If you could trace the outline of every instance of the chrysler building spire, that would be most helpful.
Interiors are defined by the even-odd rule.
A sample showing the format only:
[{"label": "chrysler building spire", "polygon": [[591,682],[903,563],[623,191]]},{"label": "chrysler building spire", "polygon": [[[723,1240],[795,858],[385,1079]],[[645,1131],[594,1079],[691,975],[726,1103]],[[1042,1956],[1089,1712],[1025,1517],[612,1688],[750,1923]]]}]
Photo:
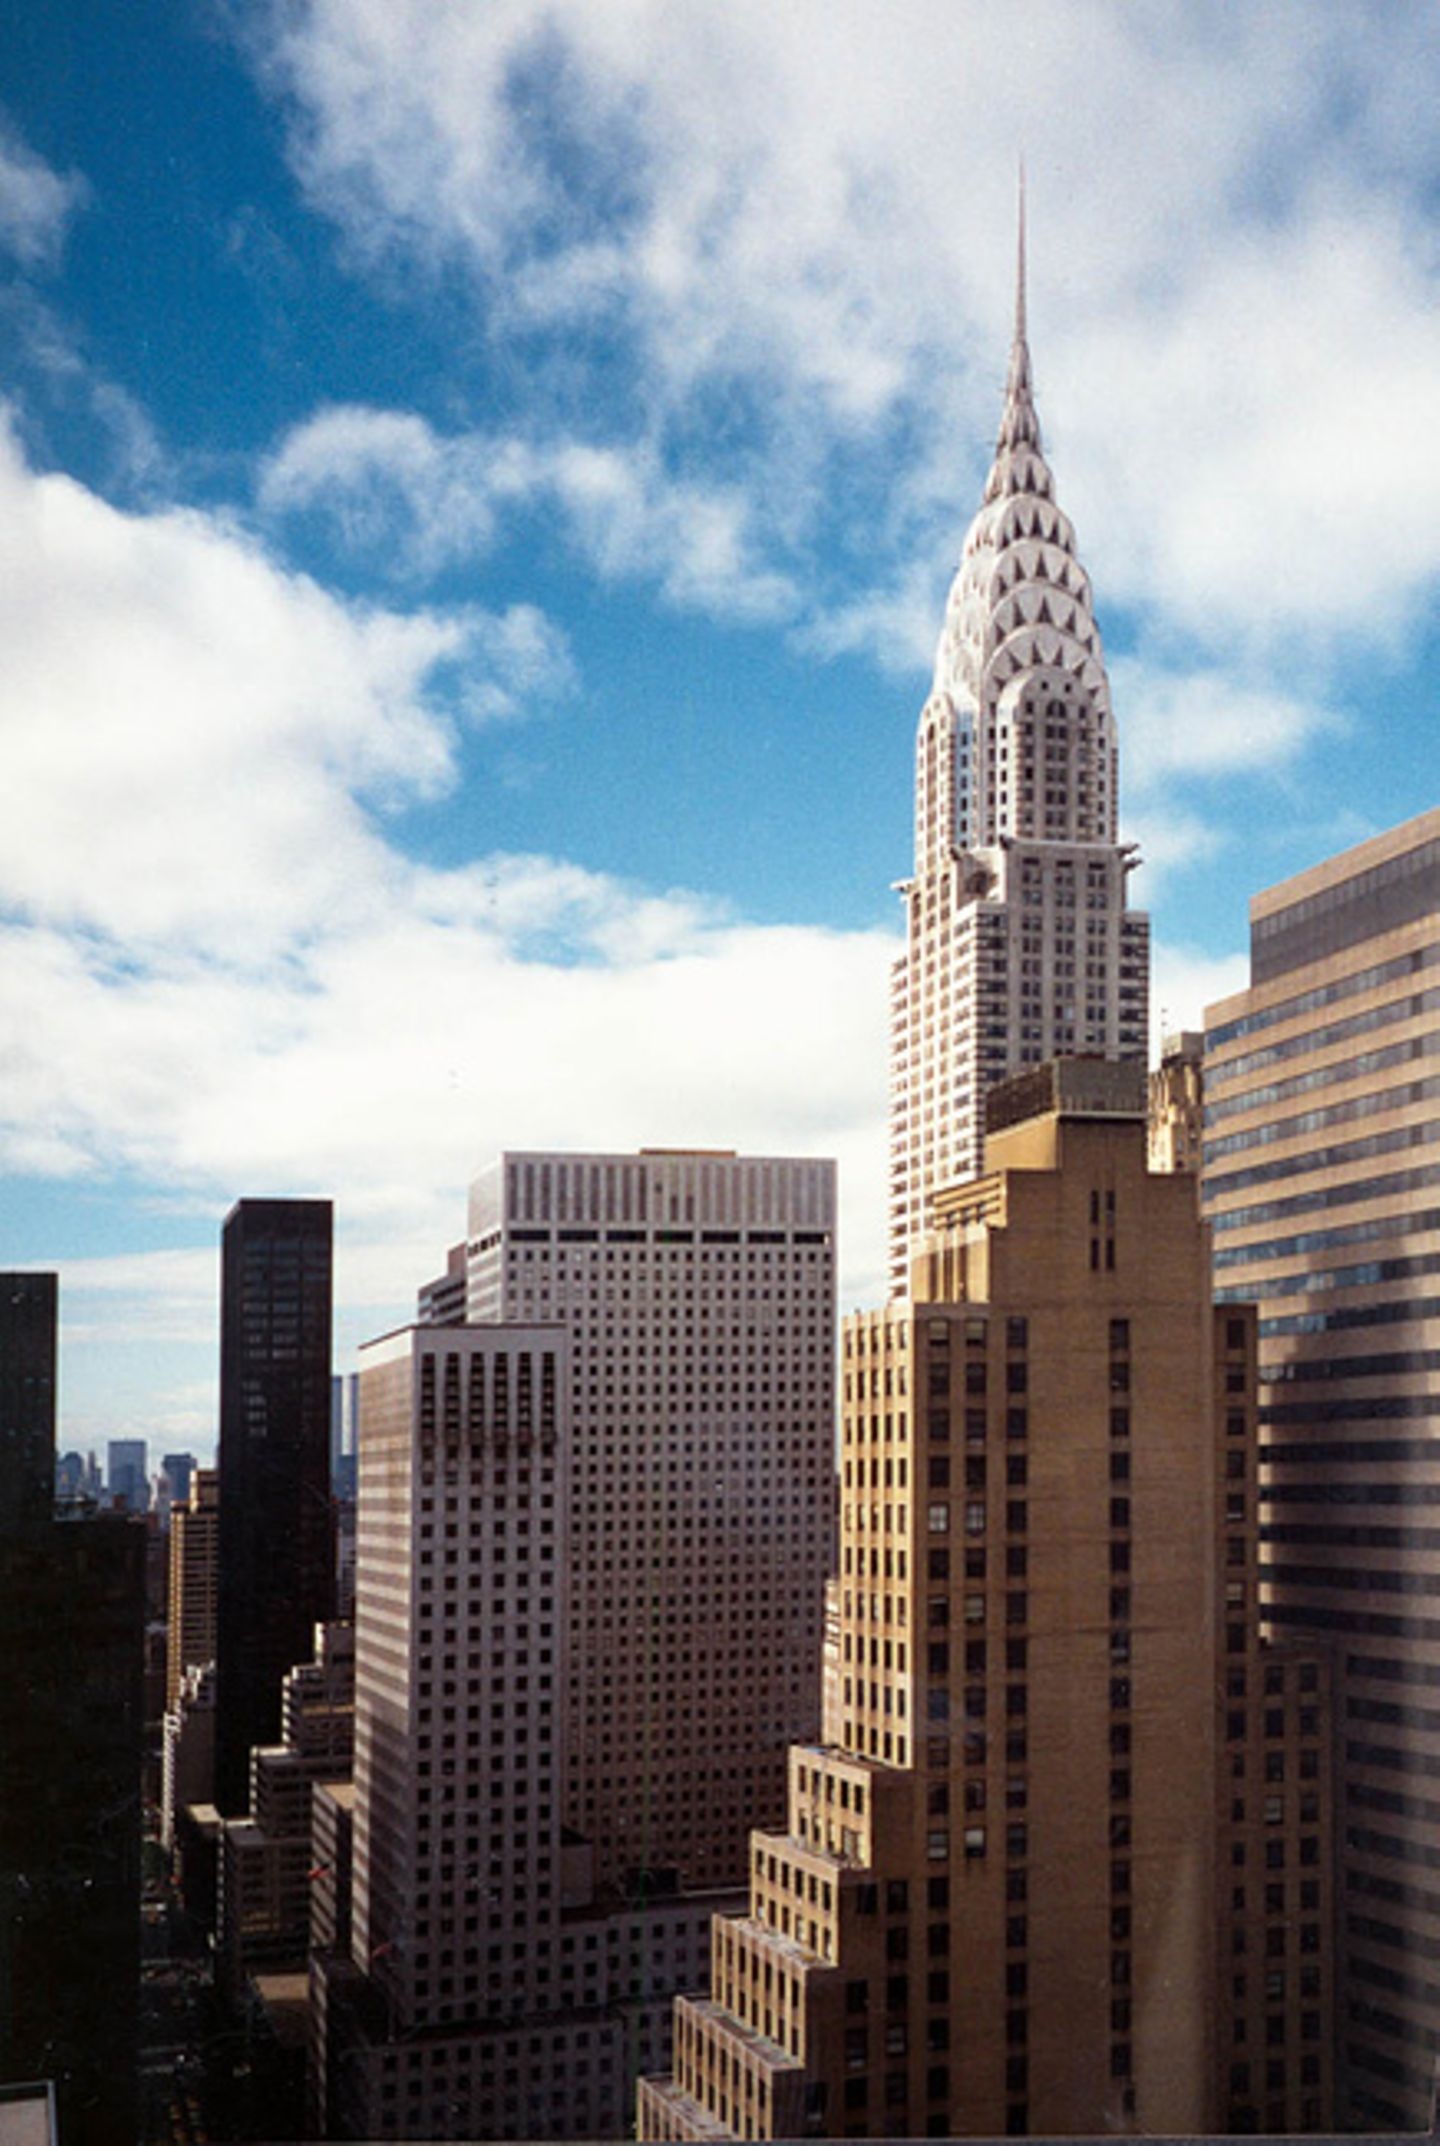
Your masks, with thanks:
[{"label": "chrysler building spire", "polygon": [[1021,174],[1014,333],[995,455],[952,582],[917,740],[915,869],[905,888],[908,948],[894,970],[892,1007],[891,1282],[903,1292],[933,1191],[982,1167],[984,1093],[996,1078],[1052,1055],[1078,1052],[1144,1060],[1148,993],[1148,920],[1125,907],[1125,882],[1133,857],[1117,843],[1118,753],[1102,646],[1072,526],[1057,504],[1034,403],[1027,326],[1025,200]]},{"label": "chrysler building spire", "polygon": [[1015,308],[1014,328],[1002,421],[997,443],[997,452],[1023,444],[1040,450],[1039,426],[1033,404],[1027,324],[1025,194],[1024,168],[1022,163],[1019,176]]}]

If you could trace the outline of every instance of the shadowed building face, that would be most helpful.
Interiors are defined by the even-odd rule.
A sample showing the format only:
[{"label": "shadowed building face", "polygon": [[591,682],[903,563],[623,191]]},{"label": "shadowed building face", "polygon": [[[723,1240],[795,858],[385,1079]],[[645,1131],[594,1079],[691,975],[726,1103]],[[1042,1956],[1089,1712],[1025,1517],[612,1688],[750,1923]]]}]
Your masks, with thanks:
[{"label": "shadowed building face", "polygon": [[222,1243],[222,1287],[216,1790],[219,1809],[232,1816],[245,1810],[250,1749],[279,1736],[282,1679],[290,1668],[309,1656],[313,1626],[332,1614],[334,1561],[329,1486],[332,1207],[327,1200],[241,1200],[226,1220]]}]

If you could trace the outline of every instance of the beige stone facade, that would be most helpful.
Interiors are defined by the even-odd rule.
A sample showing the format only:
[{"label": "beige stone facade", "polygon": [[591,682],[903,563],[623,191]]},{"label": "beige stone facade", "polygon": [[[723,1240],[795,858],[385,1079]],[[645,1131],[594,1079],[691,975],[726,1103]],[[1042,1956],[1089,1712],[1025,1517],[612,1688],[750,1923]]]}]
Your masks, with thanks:
[{"label": "beige stone facade", "polygon": [[667,2062],[674,1993],[705,1985],[710,1915],[738,1896],[699,1889],[628,1898],[597,1883],[595,1852],[564,1824],[561,1801],[567,1650],[573,1622],[568,1529],[572,1469],[569,1336],[561,1324],[410,1328],[362,1350],[356,1768],[353,1797],[325,1790],[315,1805],[310,2105],[326,2135],[371,2138],[611,2137],[625,2129],[639,2071]]},{"label": "beige stone facade", "polygon": [[1182,1171],[1198,1176],[1201,1162],[1203,1123],[1203,1032],[1185,1031],[1168,1034],[1162,1038],[1160,1063],[1149,1075],[1148,1149],[1150,1169],[1161,1172]]},{"label": "beige stone facade", "polygon": [[1249,1407],[1252,1361],[1238,1319],[1211,1310],[1207,1246],[1191,1184],[1146,1171],[1143,1074],[1077,1061],[1006,1085],[1013,1121],[990,1136],[986,1174],[941,1196],[909,1298],[845,1322],[838,1717],[827,1720],[827,1744],[792,1750],[787,1827],[753,1836],[749,1911],[715,1926],[710,2000],[677,2006],[675,2070],[641,2089],[640,2128],[647,2137],[1191,2131],[1213,2128],[1223,2093],[1214,1991],[1237,1907],[1229,1873],[1217,1872],[1218,1686],[1227,1644],[1216,1571],[1226,1534],[1227,1406]]},{"label": "beige stone facade", "polygon": [[597,1883],[625,1885],[633,1872],[670,1873],[684,1886],[744,1885],[749,1826],[783,1813],[787,1744],[819,1729],[817,1676],[826,1578],[833,1568],[835,1164],[822,1159],[737,1156],[727,1152],[646,1151],[636,1154],[507,1153],[475,1182],[470,1197],[469,1318],[556,1321],[564,1327],[571,1365],[566,1491],[569,1509],[563,1806],[566,1823],[592,1845]]}]

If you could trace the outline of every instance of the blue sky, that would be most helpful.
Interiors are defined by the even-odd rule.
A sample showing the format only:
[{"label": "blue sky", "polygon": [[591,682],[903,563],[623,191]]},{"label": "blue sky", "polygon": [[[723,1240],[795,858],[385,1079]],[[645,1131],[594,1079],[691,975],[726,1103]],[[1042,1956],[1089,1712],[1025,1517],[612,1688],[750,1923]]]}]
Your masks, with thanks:
[{"label": "blue sky", "polygon": [[1008,345],[1016,158],[1028,163],[1032,348],[1046,444],[1094,586],[1120,726],[1124,831],[1142,843],[1157,944],[1155,1004],[1179,1022],[1240,981],[1249,893],[1435,801],[1434,672],[1440,519],[1437,74],[1430,11],[1403,7],[1134,5],[600,0],[7,1],[0,127],[0,1263],[62,1269],[64,1442],[147,1435],[153,1452],[214,1442],[215,1240],[236,1195],[331,1193],[338,1203],[337,1359],[401,1316],[462,1225],[467,1178],[498,1147],[698,1143],[841,1158],[846,1306],[881,1291],[885,973],[910,846],[910,750],[942,606],[992,443]]}]

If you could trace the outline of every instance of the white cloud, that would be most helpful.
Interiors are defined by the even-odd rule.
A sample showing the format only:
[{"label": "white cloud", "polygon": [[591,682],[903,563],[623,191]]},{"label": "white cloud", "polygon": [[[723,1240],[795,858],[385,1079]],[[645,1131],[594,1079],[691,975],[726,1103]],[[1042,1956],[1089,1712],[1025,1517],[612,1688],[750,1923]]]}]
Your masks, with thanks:
[{"label": "white cloud", "polygon": [[0,788],[0,899],[33,916],[124,937],[222,949],[226,959],[261,959],[283,941],[384,901],[398,870],[363,802],[409,799],[446,785],[453,767],[444,673],[465,661],[467,689],[447,702],[477,716],[506,712],[571,682],[564,638],[529,606],[497,618],[476,610],[404,614],[344,604],[304,577],[285,573],[235,527],[190,511],[124,515],[67,477],[32,475],[9,433],[0,438],[0,722],[5,733],[6,781]]},{"label": "white cloud", "polygon": [[[388,915],[351,921],[297,952],[286,972],[268,978],[150,965],[122,974],[36,927],[0,929],[0,970],[5,974],[0,1166],[132,1174],[214,1221],[240,1192],[324,1193],[337,1200],[340,1332],[347,1345],[410,1311],[414,1290],[463,1230],[464,1190],[474,1169],[502,1146],[614,1147],[691,1144],[839,1156],[843,1168],[847,1299],[868,1298],[881,1287],[885,981],[892,943],[887,936],[725,924],[683,898],[649,897],[541,859],[508,859],[488,915],[478,867],[441,891],[455,921],[437,917],[433,878],[400,889]],[[213,1331],[213,1308],[202,1301],[203,1263],[186,1256],[69,1269],[80,1338],[192,1339]],[[545,949],[525,950],[540,926]],[[37,1131],[56,1152],[35,1153]]]},{"label": "white cloud", "polygon": [[1344,731],[1344,720],[1320,699],[1304,697],[1213,665],[1179,669],[1142,647],[1141,653],[1111,661],[1108,666],[1120,737],[1123,836],[1138,841],[1146,868],[1137,890],[1142,901],[1152,906],[1169,875],[1217,856],[1228,844],[1226,824],[1205,800],[1204,786],[1262,777],[1279,786],[1315,741]]},{"label": "white cloud", "polygon": [[839,604],[817,616],[795,634],[797,646],[822,658],[854,653],[867,655],[889,674],[922,679],[933,664],[945,603],[946,578],[931,559],[919,558],[902,567],[889,586],[874,589]]},{"label": "white cloud", "polygon": [[[758,0],[515,0],[479,11],[458,0],[315,0],[267,15],[259,63],[289,111],[295,168],[357,252],[399,273],[471,274],[492,335],[527,351],[540,330],[564,328],[574,368],[623,353],[667,480],[715,475],[719,435],[730,481],[771,512],[820,512],[813,476],[833,453],[867,441],[886,465],[895,521],[876,532],[875,587],[891,586],[895,551],[933,540],[939,507],[967,498],[973,474],[956,457],[993,423],[1009,303],[1015,157],[1025,147],[1032,177],[1032,337],[1062,485],[1105,598],[1170,610],[1202,645],[1230,659],[1236,638],[1321,656],[1339,634],[1393,632],[1435,580],[1440,502],[1440,342],[1427,198],[1436,178],[1440,56],[1419,14],[1284,3],[1215,21],[1189,6],[910,0],[897,12],[850,0],[772,8]],[[736,404],[749,453],[732,451],[736,428],[696,421]],[[861,623],[863,595],[831,629],[843,638]]]},{"label": "white cloud", "polygon": [[1222,831],[1212,822],[1174,801],[1153,797],[1138,806],[1125,808],[1120,830],[1121,840],[1138,842],[1143,871],[1138,883],[1132,882],[1133,896],[1146,908],[1154,907],[1166,876],[1212,858],[1224,845]]},{"label": "white cloud", "polygon": [[286,436],[261,470],[257,497],[268,514],[320,513],[346,547],[415,576],[489,549],[505,516],[542,508],[558,509],[571,540],[605,580],[646,578],[675,604],[722,617],[761,620],[783,617],[796,601],[784,576],[757,564],[757,516],[734,485],[688,483],[668,475],[655,448],[598,446],[562,436],[537,441],[475,432],[442,436],[415,414],[339,405],[320,412]]},{"label": "white cloud", "polygon": [[1091,319],[1053,354],[1071,420],[1066,439],[1067,492],[1080,515],[1104,520],[1103,582],[1112,600],[1136,602],[1217,649],[1240,636],[1261,653],[1314,663],[1347,631],[1385,640],[1406,624],[1440,568],[1434,529],[1440,502],[1440,323],[1434,304],[1434,265],[1399,200],[1370,201],[1353,184],[1342,192],[1318,182],[1283,223],[1227,234],[1190,270],[1174,301],[1145,318]]},{"label": "white cloud", "polygon": [[58,259],[69,220],[89,191],[79,174],[58,174],[0,122],[0,245],[28,268],[50,266]]},{"label": "white cloud", "polygon": [[1318,737],[1341,729],[1341,718],[1322,704],[1262,683],[1236,677],[1216,667],[1181,671],[1142,656],[1121,658],[1108,664],[1114,702],[1119,714],[1126,788],[1144,793],[1173,776],[1226,776],[1285,767]]},{"label": "white cloud", "polygon": [[[635,889],[560,859],[496,855],[448,870],[416,863],[385,837],[383,802],[451,779],[449,727],[426,693],[436,669],[465,651],[498,695],[550,691],[569,660],[545,619],[521,606],[499,618],[358,611],[285,572],[236,528],[195,513],[123,515],[70,479],[34,475],[10,440],[0,443],[0,709],[8,775],[0,800],[0,1169],[162,1186],[179,1213],[218,1219],[239,1193],[320,1191],[337,1199],[347,1318],[378,1302],[397,1317],[463,1223],[464,1188],[474,1167],[501,1145],[636,1146],[653,1142],[840,1154],[857,1245],[880,1245],[885,973],[891,942],[882,934],[750,926],[692,895]],[[77,1341],[194,1345],[213,1320],[199,1254],[66,1267]]]},{"label": "white cloud", "polygon": [[[469,551],[484,552],[494,537],[496,501],[516,488],[501,454],[482,439],[444,441],[416,414],[350,405],[328,407],[291,432],[262,468],[258,488],[259,503],[271,514],[321,509],[350,550],[398,555],[412,571],[426,572]],[[517,473],[523,490],[529,474]]]},{"label": "white cloud", "polygon": [[1152,949],[1151,1032],[1152,1056],[1158,1056],[1160,1038],[1175,1030],[1203,1030],[1205,1009],[1220,999],[1249,986],[1249,955],[1243,952],[1217,957],[1182,943],[1170,943],[1157,940]]},{"label": "white cloud", "polygon": [[[388,1222],[450,1187],[458,1197],[473,1165],[495,1146],[685,1144],[821,1148],[877,1114],[883,1095],[884,978],[888,937],[707,921],[693,903],[635,894],[596,876],[526,860],[524,914],[441,923],[423,902],[428,882],[400,891],[388,914],[351,922],[296,952],[289,972],[264,978],[151,964],[126,974],[33,926],[0,931],[6,977],[5,1102],[10,1167],[25,1167],[25,1141],[39,1125],[81,1166],[119,1168],[199,1192],[285,1185],[337,1190],[352,1217]],[[525,950],[539,916],[547,926],[545,947]],[[815,1064],[834,1069],[823,1093],[815,1090]]]}]

